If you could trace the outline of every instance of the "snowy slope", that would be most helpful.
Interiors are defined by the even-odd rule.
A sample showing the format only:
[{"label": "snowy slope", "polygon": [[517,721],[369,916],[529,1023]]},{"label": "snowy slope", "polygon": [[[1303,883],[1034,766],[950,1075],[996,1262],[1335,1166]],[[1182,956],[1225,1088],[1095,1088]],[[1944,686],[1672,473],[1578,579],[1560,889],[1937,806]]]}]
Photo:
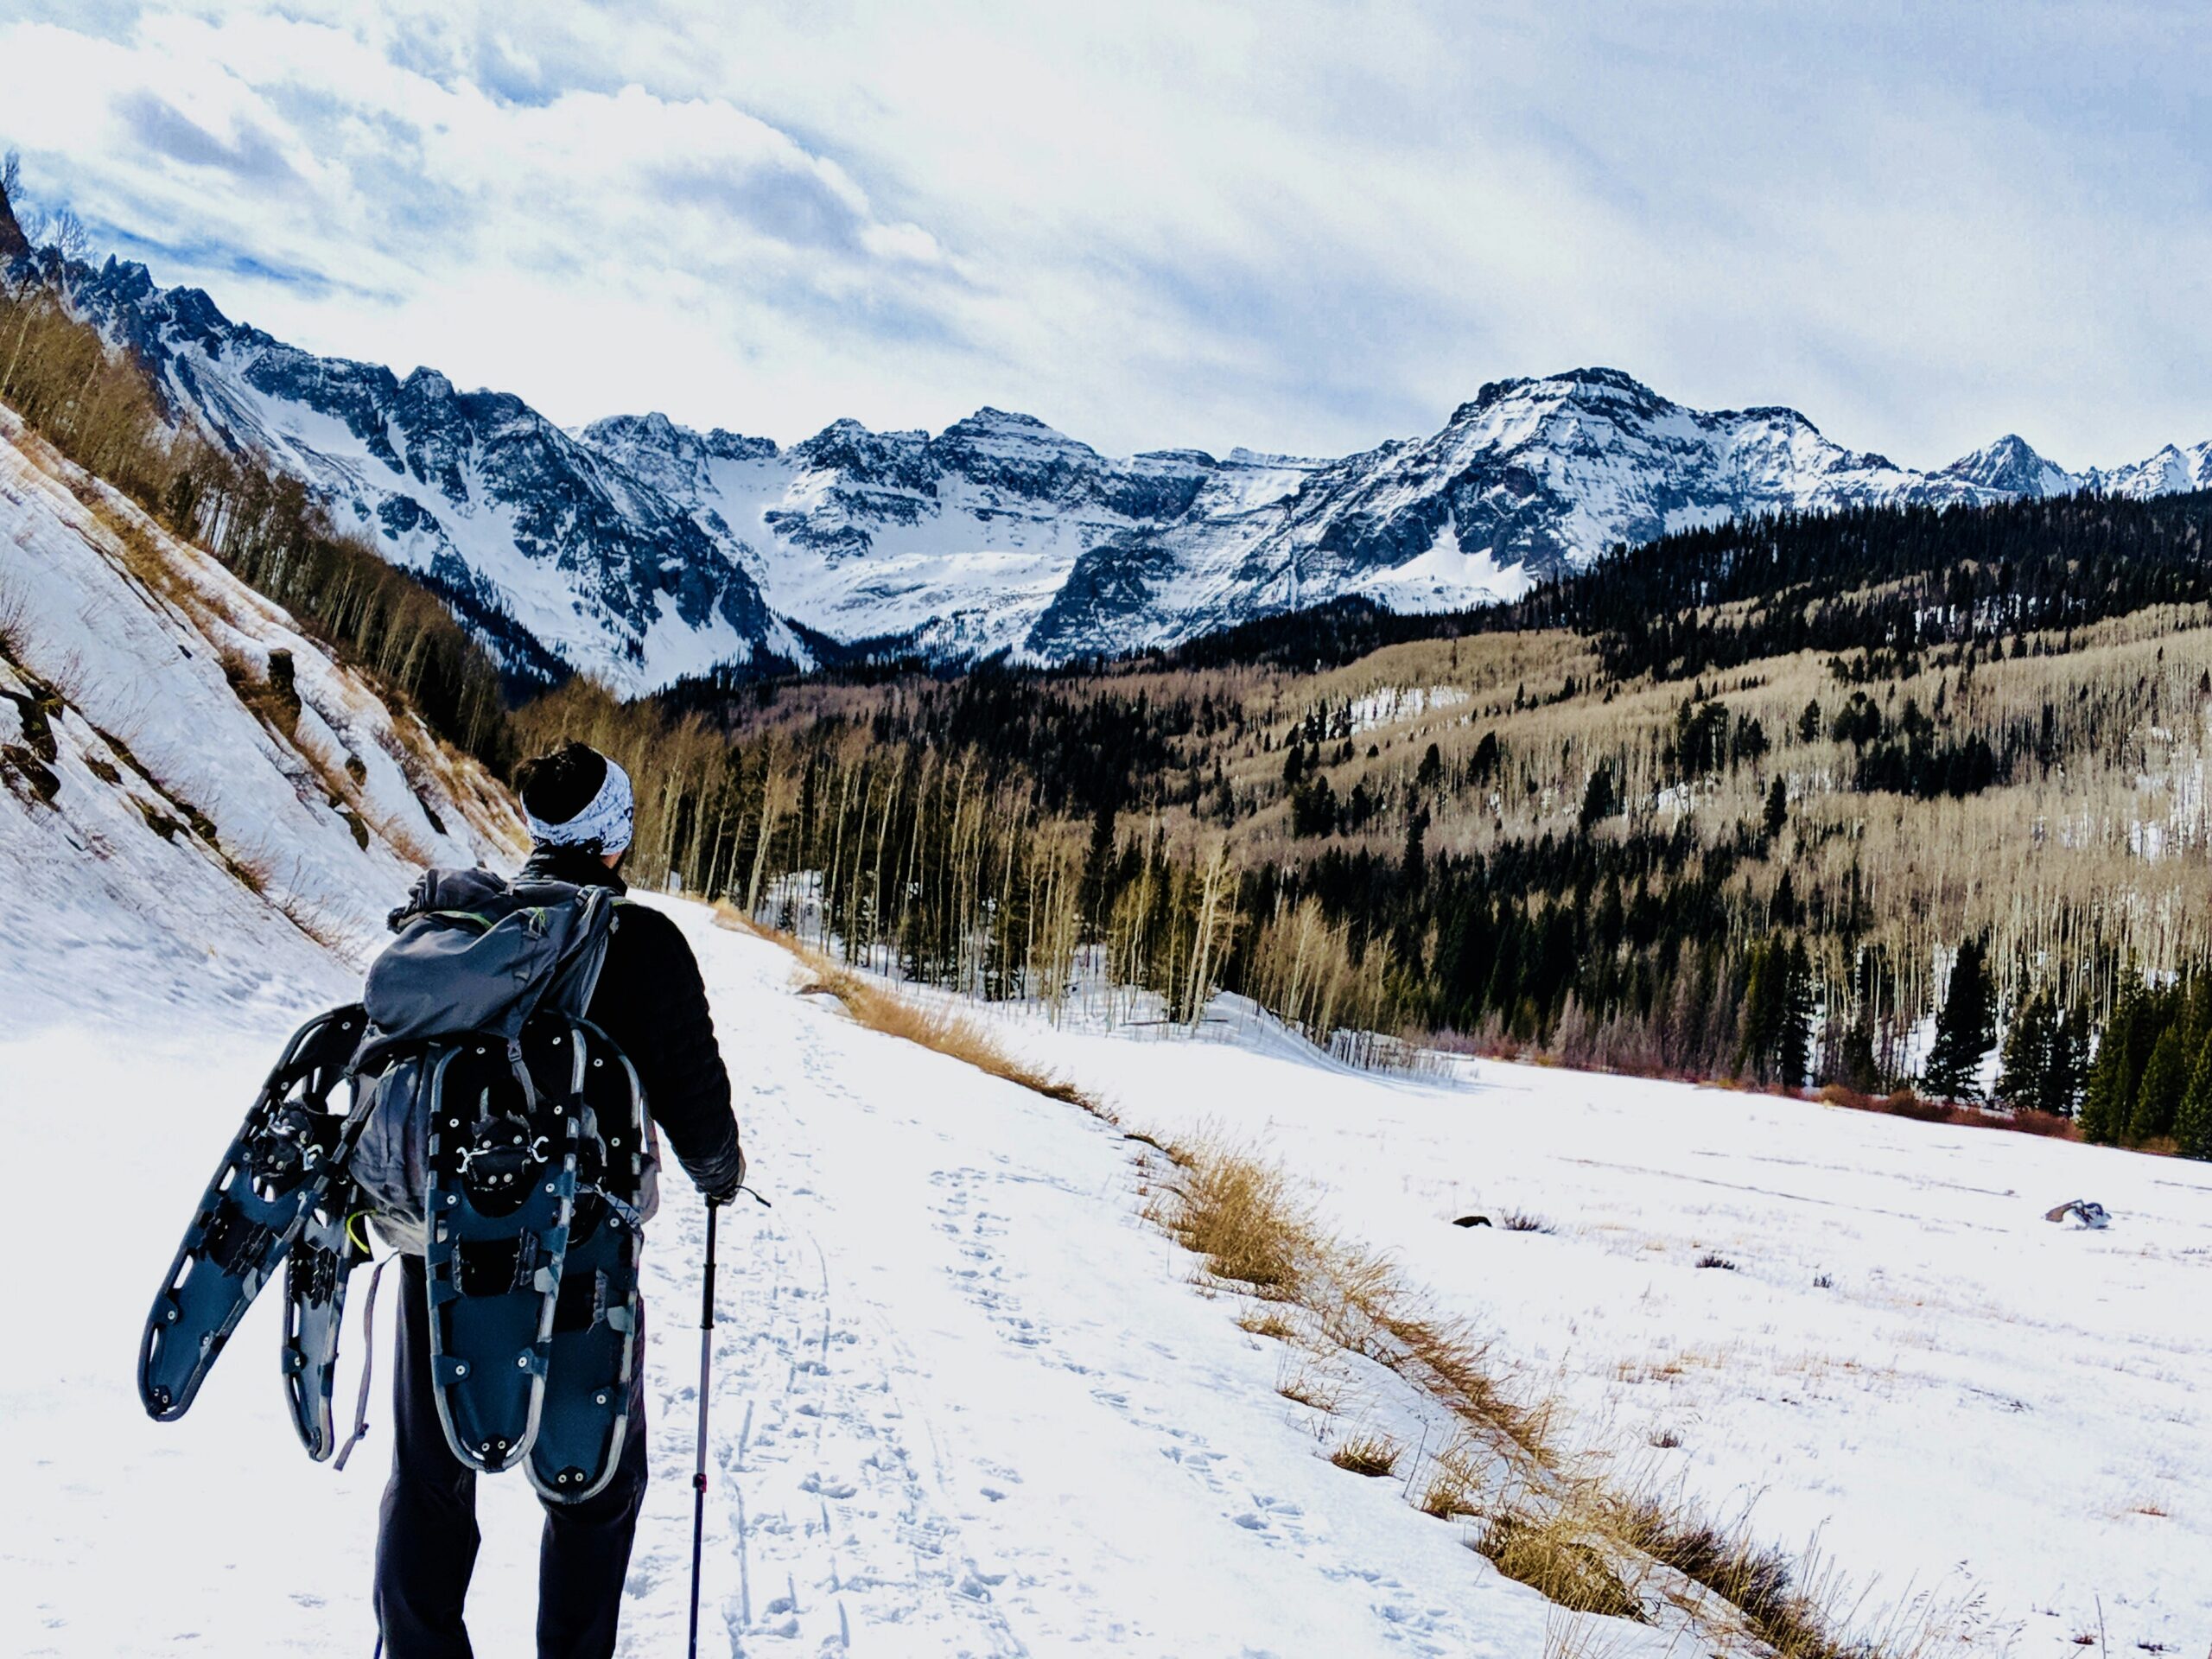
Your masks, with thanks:
[{"label": "snowy slope", "polygon": [[1961,504],[2097,490],[2141,497],[2212,483],[2212,443],[2165,450],[2129,467],[2071,473],[2013,436],[1928,473],[1837,444],[1790,409],[1703,411],[1673,403],[1617,369],[1592,368],[1488,384],[1437,433],[1332,461],[1176,449],[1112,458],[1027,415],[986,408],[934,435],[838,422],[798,443],[683,427],[658,414],[616,416],[564,432],[507,393],[458,391],[442,374],[314,356],[224,316],[204,292],[156,287],[143,266],[111,262],[66,277],[75,306],[153,366],[175,406],[231,442],[263,450],[330,501],[334,515],[434,582],[514,667],[563,662],[634,692],[723,664],[814,661],[817,647],[890,642],[952,662],[1006,651],[1040,662],[1173,644],[1220,626],[1353,593],[1402,610],[1455,609],[1516,596],[1538,580],[1583,567],[1610,547],[1737,515],[1900,502]]},{"label": "snowy slope", "polygon": [[[189,989],[253,1001],[298,982],[324,988],[339,982],[322,941],[345,947],[372,932],[383,912],[374,899],[423,861],[469,864],[515,846],[521,829],[497,785],[296,631],[287,615],[23,432],[14,413],[0,407],[0,1026],[33,1022],[92,996],[119,1011],[167,1010]],[[296,702],[276,694],[287,652]]]},{"label": "snowy slope", "polygon": [[[1797,1549],[1810,1541],[1876,1611],[1923,1597],[1960,1613],[1973,1652],[2061,1658],[2085,1635],[2109,1637],[2106,1651],[2196,1654],[2212,1633],[2212,1452],[2202,1386],[2212,1371],[2212,1170],[2202,1165],[1986,1130],[1943,1128],[1756,1096],[1488,1062],[1461,1062],[1458,1085],[1383,1079],[1336,1066],[1224,998],[1219,1043],[1143,1042],[1015,1020],[1004,1027],[1016,1045],[1165,1134],[1218,1133],[1286,1162],[1348,1235],[1385,1250],[1444,1310],[1472,1319],[1535,1392],[1561,1400],[1580,1438],[1609,1453],[1624,1477],[1696,1495],[1724,1516],[1750,1511],[1758,1536]],[[2103,1234],[2047,1224],[2042,1212],[2077,1196],[2103,1201],[2117,1218]],[[1538,1217],[1549,1233],[1453,1227],[1457,1216]],[[1735,1271],[1697,1268],[1707,1253],[1734,1262]]]}]

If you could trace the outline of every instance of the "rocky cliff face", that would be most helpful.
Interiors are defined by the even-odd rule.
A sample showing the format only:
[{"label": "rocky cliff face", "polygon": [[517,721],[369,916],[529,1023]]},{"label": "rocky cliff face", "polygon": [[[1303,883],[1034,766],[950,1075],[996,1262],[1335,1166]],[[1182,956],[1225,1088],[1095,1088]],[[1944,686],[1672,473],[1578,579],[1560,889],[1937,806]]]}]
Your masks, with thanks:
[{"label": "rocky cliff face", "polygon": [[632,691],[727,663],[812,660],[817,647],[887,643],[957,661],[1004,651],[1046,662],[1174,643],[1212,629],[1350,593],[1402,610],[1459,608],[1516,596],[1539,580],[1582,568],[1611,547],[1744,514],[1897,503],[1955,505],[2092,488],[2141,496],[2212,485],[2212,444],[2166,451],[2112,473],[2069,473],[2012,435],[1931,474],[1836,444],[1788,408],[1705,412],[1675,404],[1618,370],[1594,368],[1487,385],[1435,434],[1335,460],[1171,450],[1109,458],[1029,416],[986,408],[939,432],[874,431],[847,419],[786,448],[765,437],[687,429],[658,414],[617,416],[567,433],[507,394],[459,391],[443,375],[314,356],[225,318],[203,292],[156,288],[143,267],[114,263],[66,279],[75,305],[151,364],[176,406],[232,443],[264,449],[398,562],[426,574],[512,662],[541,651]]}]

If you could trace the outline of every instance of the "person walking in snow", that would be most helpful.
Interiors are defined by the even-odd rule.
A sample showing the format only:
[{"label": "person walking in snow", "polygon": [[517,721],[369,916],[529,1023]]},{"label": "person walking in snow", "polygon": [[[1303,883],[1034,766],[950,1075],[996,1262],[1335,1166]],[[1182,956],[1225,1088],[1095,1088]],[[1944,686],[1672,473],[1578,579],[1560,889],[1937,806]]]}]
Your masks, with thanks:
[{"label": "person walking in snow", "polygon": [[[475,1474],[451,1452],[437,1413],[432,1378],[424,1260],[404,1256],[392,1471],[383,1497],[375,1568],[375,1608],[386,1659],[466,1659],[471,1653],[462,1607],[480,1539],[474,1516]],[[639,905],[622,906],[587,1014],[631,1059],[650,1115],[709,1205],[727,1204],[737,1195],[746,1172],[731,1095],[697,962],[678,928],[665,914]],[[548,1503],[541,1548],[537,1648],[540,1659],[604,1659],[613,1652],[626,1571],[646,1480],[642,1325],[620,1460],[604,1490],[576,1504]],[[587,746],[574,743],[527,763],[519,777],[521,803],[535,844],[520,877],[627,891],[619,869],[630,844],[633,811],[631,781],[618,765]]]}]

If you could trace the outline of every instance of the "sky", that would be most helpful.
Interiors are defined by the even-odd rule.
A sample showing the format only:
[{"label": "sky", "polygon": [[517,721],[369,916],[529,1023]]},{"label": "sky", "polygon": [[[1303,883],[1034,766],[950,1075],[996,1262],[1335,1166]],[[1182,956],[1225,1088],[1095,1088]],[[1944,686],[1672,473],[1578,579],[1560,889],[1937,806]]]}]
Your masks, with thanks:
[{"label": "sky", "polygon": [[19,149],[33,204],[73,206],[99,245],[302,346],[516,392],[563,424],[643,410],[791,442],[838,418],[934,430],[985,404],[1030,412],[1110,454],[1179,446],[1335,454],[1433,430],[1488,380],[1606,364],[1694,407],[1796,406],[1840,442],[1929,467],[2013,430],[2066,466],[2109,465],[2212,435],[2212,107],[2199,70],[2212,48],[2212,10],[2187,5],[1503,3],[868,3],[861,0],[346,5],[0,0],[0,144]]}]

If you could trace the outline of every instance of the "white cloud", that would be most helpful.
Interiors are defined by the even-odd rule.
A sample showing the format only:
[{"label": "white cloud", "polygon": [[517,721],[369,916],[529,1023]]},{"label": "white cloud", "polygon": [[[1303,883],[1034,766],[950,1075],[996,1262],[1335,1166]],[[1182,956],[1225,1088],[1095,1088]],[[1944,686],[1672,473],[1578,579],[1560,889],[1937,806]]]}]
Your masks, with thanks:
[{"label": "white cloud", "polygon": [[1263,8],[1146,1],[1082,9],[933,4],[690,6],[493,6],[56,8],[0,29],[0,135],[95,222],[140,238],[158,277],[205,284],[229,310],[302,344],[517,391],[563,422],[640,407],[792,439],[846,413],[878,425],[942,425],[983,402],[1027,409],[1110,449],[1187,443],[1338,450],[1431,428],[1485,378],[1608,361],[1694,403],[1795,403],[1841,440],[1930,465],[2013,427],[2072,465],[2212,434],[2205,399],[2206,172],[2187,76],[2204,27],[2178,8],[2131,16],[2057,5],[1875,22],[1815,8],[1286,3]]}]

